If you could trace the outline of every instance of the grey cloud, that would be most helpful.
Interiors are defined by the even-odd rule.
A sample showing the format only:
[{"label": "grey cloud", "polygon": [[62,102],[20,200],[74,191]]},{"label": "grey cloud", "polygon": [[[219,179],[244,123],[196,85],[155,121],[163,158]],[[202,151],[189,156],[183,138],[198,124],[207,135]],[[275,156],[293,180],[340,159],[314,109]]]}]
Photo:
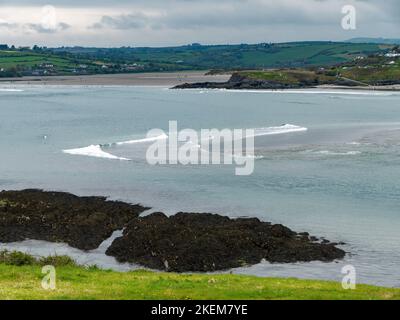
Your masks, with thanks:
[{"label": "grey cloud", "polygon": [[13,29],[17,28],[18,26],[18,24],[5,22],[6,21],[0,21],[0,28]]},{"label": "grey cloud", "polygon": [[0,21],[0,28],[5,28],[11,30],[19,30],[19,29],[27,31],[33,31],[39,33],[55,33],[61,31],[68,30],[71,26],[68,24],[63,22],[59,23],[53,28],[47,28],[41,24],[29,23],[23,24],[4,22],[6,21]]},{"label": "grey cloud", "polygon": [[[213,43],[226,43],[309,40],[342,40],[354,37],[399,37],[400,0],[248,0],[110,0],[0,0],[0,6],[40,6],[49,4],[59,8],[69,8],[67,15],[62,16],[62,20],[75,27],[69,32],[56,34],[57,32],[68,29],[70,25],[60,26],[54,30],[47,30],[36,24],[32,24],[33,20],[27,20],[25,24],[32,23],[24,29],[31,30],[25,35],[18,36],[26,43],[43,41],[47,46],[50,41],[62,45],[72,44],[110,46],[131,45],[133,41],[135,45],[172,45],[192,42]],[[341,26],[342,15],[341,11],[342,5],[353,4],[357,10],[357,31],[344,31]],[[90,22],[85,22],[81,8],[87,9],[90,14]],[[7,28],[11,30],[12,26],[2,25],[0,20],[0,28]],[[41,34],[56,33],[54,37]],[[74,12],[81,16],[75,20]],[[97,32],[102,37],[96,37]],[[8,32],[4,32],[6,38]]]},{"label": "grey cloud", "polygon": [[[362,21],[369,21],[371,24],[378,21],[388,21],[395,8],[400,9],[399,3],[390,0],[384,5],[377,1],[343,0],[291,0],[271,1],[265,0],[231,1],[221,0],[217,2],[208,0],[201,1],[193,0],[189,1],[177,0],[169,2],[169,7],[161,4],[156,8],[161,14],[150,17],[142,13],[143,8],[132,9],[131,13],[112,16],[103,16],[100,21],[91,26],[91,28],[106,28],[124,30],[148,27],[152,29],[196,29],[213,27],[218,28],[237,28],[257,26],[262,27],[272,27],[280,24],[289,25],[307,25],[311,26],[326,25],[338,25],[342,16],[341,7],[346,4],[354,4],[357,8],[358,15]],[[154,1],[149,8],[154,9]]]},{"label": "grey cloud", "polygon": [[124,30],[133,29],[137,29],[145,27],[148,22],[149,24],[149,19],[142,14],[130,14],[128,15],[121,15],[113,17],[111,16],[103,16],[100,21],[90,26],[89,25],[89,29],[97,29],[108,28]]},{"label": "grey cloud", "polygon": [[51,33],[55,33],[66,30],[70,28],[70,25],[66,23],[62,22],[60,23],[59,23],[53,28],[47,28],[41,24],[35,24],[29,23],[31,24],[24,24],[26,25],[22,26],[30,31],[34,31],[38,33],[47,33],[47,34]]}]

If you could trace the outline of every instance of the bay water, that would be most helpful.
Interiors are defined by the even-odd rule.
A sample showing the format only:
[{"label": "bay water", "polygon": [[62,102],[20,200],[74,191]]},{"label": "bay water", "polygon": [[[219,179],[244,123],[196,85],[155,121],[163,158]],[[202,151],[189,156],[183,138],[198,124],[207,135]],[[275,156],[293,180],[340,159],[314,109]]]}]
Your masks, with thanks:
[{"label": "bay water", "polygon": [[[315,236],[322,236],[332,241],[347,243],[341,246],[347,253],[345,260],[328,263],[271,264],[263,262],[254,266],[236,269],[231,272],[272,277],[293,277],[338,280],[342,279],[341,267],[351,264],[357,269],[357,282],[396,287],[400,286],[400,93],[388,92],[315,89],[305,90],[275,91],[173,90],[162,87],[77,86],[1,85],[0,90],[0,189],[41,188],[47,190],[67,191],[79,195],[100,195],[119,200],[146,205],[157,211],[173,214],[180,211],[217,213],[234,217],[257,217],[262,220],[285,225],[299,232],[306,231]],[[150,166],[144,156],[149,143],[141,143],[150,129],[159,128],[168,131],[168,122],[176,120],[180,129],[261,129],[265,132],[282,128],[279,134],[265,134],[255,138],[255,170],[251,176],[236,176],[233,165],[174,165]],[[0,247],[32,250],[49,247],[47,243],[31,241],[27,243],[3,244]],[[285,130],[285,128],[303,128],[304,130]]]}]

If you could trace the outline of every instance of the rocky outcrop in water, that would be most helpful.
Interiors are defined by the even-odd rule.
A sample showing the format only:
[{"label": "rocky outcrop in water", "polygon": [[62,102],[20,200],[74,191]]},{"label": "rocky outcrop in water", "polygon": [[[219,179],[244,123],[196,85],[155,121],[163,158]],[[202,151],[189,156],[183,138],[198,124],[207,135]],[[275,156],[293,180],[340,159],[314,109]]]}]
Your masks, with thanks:
[{"label": "rocky outcrop in water", "polygon": [[230,89],[234,90],[247,89],[291,89],[300,88],[304,87],[297,84],[286,84],[273,81],[260,80],[249,78],[238,73],[234,73],[231,77],[227,82],[214,82],[192,83],[187,83],[176,86],[172,89]]},{"label": "rocky outcrop in water", "polygon": [[289,263],[303,261],[307,262],[316,260],[325,261],[330,261],[344,257],[345,252],[328,242],[323,244],[311,240],[308,234],[299,234],[282,225],[275,225],[255,219],[231,219],[220,215],[191,213],[181,213],[168,217],[162,213],[155,213],[148,216],[133,220],[127,226],[121,238],[116,239],[107,251],[107,254],[116,257],[118,261],[137,263],[151,268],[177,272],[196,271],[206,272],[226,269],[259,263],[263,259],[270,262]]},{"label": "rocky outcrop in water", "polygon": [[107,251],[108,255],[116,257],[118,261],[135,263],[146,267],[163,270],[180,272],[191,271],[212,271],[223,270],[241,266],[259,263],[262,259],[272,262],[285,263],[303,261],[331,261],[345,257],[345,252],[326,240],[322,241],[305,233],[299,234],[281,225],[275,225],[252,218],[233,219],[215,214],[179,213],[169,218],[164,213],[155,213],[145,217],[138,216],[148,208],[138,205],[132,205],[122,202],[108,201],[102,197],[79,197],[68,193],[56,192],[46,192],[39,190],[24,190],[22,191],[0,191],[0,242],[6,243],[30,239],[66,243],[73,247],[83,250],[95,249],[116,230],[124,229],[123,236],[114,240]]},{"label": "rocky outcrop in water", "polygon": [[132,205],[121,202],[108,201],[102,197],[79,197],[68,193],[56,192],[46,192],[39,190],[25,190],[21,191],[0,191],[0,242],[15,242],[27,239],[42,240],[53,242],[63,242],[82,250],[89,250],[97,248],[103,241],[111,236],[114,231],[121,229],[132,220],[137,218],[139,214],[148,209],[139,205]]}]

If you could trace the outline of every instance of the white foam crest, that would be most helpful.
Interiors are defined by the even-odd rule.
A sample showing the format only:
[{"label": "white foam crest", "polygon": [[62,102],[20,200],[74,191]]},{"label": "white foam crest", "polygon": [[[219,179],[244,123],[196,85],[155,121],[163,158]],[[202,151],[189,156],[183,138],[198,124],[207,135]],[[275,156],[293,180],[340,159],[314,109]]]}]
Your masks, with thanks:
[{"label": "white foam crest", "polygon": [[3,88],[0,88],[0,92],[22,92],[25,90],[19,89]]},{"label": "white foam crest", "polygon": [[358,155],[362,153],[363,152],[357,151],[353,151],[341,152],[337,152],[326,150],[316,151],[312,150],[311,153],[323,155],[343,156],[350,155]]},{"label": "white foam crest", "polygon": [[292,133],[297,132],[304,132],[308,130],[308,128],[303,127],[290,124],[286,124],[278,127],[256,128],[255,131],[255,136],[275,135],[282,134]]},{"label": "white foam crest", "polygon": [[108,159],[129,161],[130,159],[125,158],[116,156],[106,152],[102,150],[100,145],[89,145],[91,146],[80,148],[63,150],[63,153],[74,155],[88,156],[92,157]]},{"label": "white foam crest", "polygon": [[162,134],[162,135],[140,139],[124,141],[115,143],[117,145],[135,144],[142,143],[153,142],[159,140],[163,140],[168,139],[168,135],[164,134]]},{"label": "white foam crest", "polygon": [[[285,125],[275,127],[255,128],[254,131],[254,137],[270,135],[289,134],[287,133],[303,132],[308,131],[308,128],[290,124],[283,124]],[[202,140],[203,141],[211,141],[215,139],[215,137],[211,135],[210,136]],[[201,148],[201,145],[197,145],[198,148]],[[247,137],[252,137],[252,135],[248,135]],[[192,143],[194,142],[190,141],[188,142],[194,144]]]},{"label": "white foam crest", "polygon": [[[80,148],[70,149],[63,150],[63,153],[74,155],[87,156],[99,158],[109,159],[116,160],[125,160],[129,161],[130,159],[116,156],[112,154],[106,152],[102,150],[102,145],[92,145]],[[289,124],[287,124],[277,127],[258,128],[254,129],[254,136],[276,135],[280,134],[284,134],[296,132],[303,132],[308,130],[307,128]],[[162,134],[157,136],[140,139],[130,140],[107,144],[107,146],[115,145],[119,146],[124,145],[144,143],[153,142],[159,140],[165,140],[169,138],[167,134]],[[205,150],[201,149],[201,145],[197,144],[196,143],[196,147],[205,152]],[[213,140],[214,138],[212,135],[205,140]],[[192,140],[188,142],[193,144]]]},{"label": "white foam crest", "polygon": [[346,143],[349,145],[353,145],[358,146],[362,144],[363,143],[355,141],[353,142]]},{"label": "white foam crest", "polygon": [[260,160],[265,158],[265,157],[261,155],[248,154],[244,155],[236,154],[234,156],[235,159],[249,159]]}]

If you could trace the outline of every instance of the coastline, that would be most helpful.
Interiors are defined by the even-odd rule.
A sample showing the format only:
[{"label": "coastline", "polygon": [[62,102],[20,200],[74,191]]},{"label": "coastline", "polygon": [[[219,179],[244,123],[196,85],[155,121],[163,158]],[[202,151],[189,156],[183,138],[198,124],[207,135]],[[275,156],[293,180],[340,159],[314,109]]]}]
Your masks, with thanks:
[{"label": "coastline", "polygon": [[96,75],[52,76],[23,77],[19,78],[0,78],[0,85],[4,84],[11,85],[93,85],[116,86],[166,86],[170,87],[185,83],[191,83],[206,82],[210,81],[215,82],[225,82],[230,79],[230,75],[207,75],[205,71],[185,71],[183,72],[169,72],[163,73],[159,72],[155,73],[136,73],[114,74]]},{"label": "coastline", "polygon": [[347,90],[384,91],[400,91],[400,85],[395,82],[389,85],[375,86],[364,85],[349,79],[341,80],[336,79],[330,81],[314,79],[303,80],[303,79],[288,80],[264,79],[251,76],[237,72],[234,72],[227,82],[200,82],[190,83],[188,82],[174,86],[173,89],[209,89],[242,90],[269,90],[273,91],[288,90],[326,89]]},{"label": "coastline", "polygon": [[[180,89],[210,89],[243,90],[286,90],[307,90],[311,89],[330,90],[376,91],[391,91],[396,92],[400,91],[400,85],[368,86],[321,85],[296,88],[272,88],[268,89],[264,88],[227,88],[223,85],[229,82],[232,74],[207,74],[207,71],[184,71],[182,72],[167,72],[111,74],[87,75],[57,76],[38,76],[15,78],[0,78],[0,85],[22,85],[55,86],[141,86],[168,87]],[[183,87],[188,84],[187,88]]]},{"label": "coastline", "polygon": [[363,86],[354,86],[352,87],[348,86],[328,85],[321,85],[316,87],[316,88],[321,89],[342,90],[350,90],[371,91],[393,91],[397,92],[400,91],[400,85],[396,85],[376,86],[367,86],[369,87]]}]

